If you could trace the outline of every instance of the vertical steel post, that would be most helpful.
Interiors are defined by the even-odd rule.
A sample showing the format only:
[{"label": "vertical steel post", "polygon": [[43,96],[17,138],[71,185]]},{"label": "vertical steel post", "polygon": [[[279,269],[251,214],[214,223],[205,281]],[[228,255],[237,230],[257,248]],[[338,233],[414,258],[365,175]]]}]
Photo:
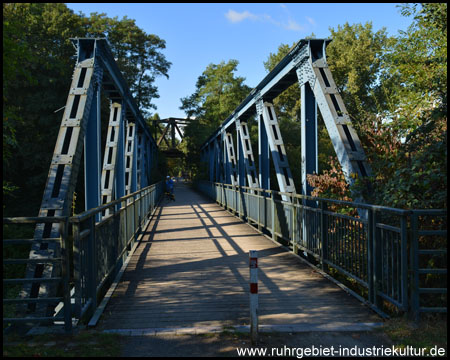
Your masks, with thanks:
[{"label": "vertical steel post", "polygon": [[208,145],[209,149],[208,153],[209,157],[209,181],[212,182],[215,180],[215,171],[214,167],[215,163],[215,150],[216,150],[215,146],[215,142],[213,141],[212,143]]},{"label": "vertical steel post", "polygon": [[246,167],[245,165],[246,159],[245,159],[242,145],[242,141],[240,139],[239,129],[237,127],[236,133],[237,135],[238,159],[237,163],[238,167],[238,185],[241,186],[246,186],[246,180],[245,173]]},{"label": "vertical steel post", "polygon": [[172,147],[174,150],[176,146],[175,137],[175,119],[170,119],[168,125],[169,126],[171,126],[171,141]]},{"label": "vertical steel post", "polygon": [[214,144],[215,150],[214,154],[215,158],[215,174],[214,181],[217,182],[221,182],[221,166],[222,168],[221,161],[221,146],[219,145],[219,141],[216,137],[216,139],[214,139]]},{"label": "vertical steel post", "polygon": [[270,159],[269,145],[263,117],[262,112],[258,114],[258,150],[259,172],[259,184],[262,189],[270,189]]},{"label": "vertical steel post", "polygon": [[[101,204],[100,197],[101,192],[100,188],[101,182],[101,163],[100,159],[101,155],[101,151],[100,147],[101,143],[100,139],[101,129],[100,111],[101,99],[100,93],[101,89],[101,85],[97,83],[97,88],[94,94],[93,105],[96,106],[91,107],[86,129],[84,140],[84,164],[85,198],[85,209],[88,210],[97,207]],[[100,221],[101,213],[96,213],[96,221]]]},{"label": "vertical steel post", "polygon": [[145,168],[144,179],[144,187],[145,187],[149,186],[152,182],[151,176],[153,164],[152,159],[152,152],[151,139],[146,136],[143,137],[144,143],[144,155],[145,153],[144,159],[145,163],[144,170]]},{"label": "vertical steel post", "polygon": [[[308,82],[301,85],[301,170],[302,194],[305,195],[310,196],[313,189],[307,182],[307,175],[309,174],[318,173],[318,149],[317,126],[317,106],[314,95]],[[315,201],[306,200],[305,204],[312,207],[316,207]]]}]

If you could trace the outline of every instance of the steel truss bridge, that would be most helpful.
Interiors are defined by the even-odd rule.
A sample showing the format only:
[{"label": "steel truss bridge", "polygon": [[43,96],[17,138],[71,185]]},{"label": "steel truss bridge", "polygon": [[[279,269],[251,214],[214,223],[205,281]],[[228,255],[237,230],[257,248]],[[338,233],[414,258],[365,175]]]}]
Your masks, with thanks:
[{"label": "steel truss bridge", "polygon": [[[418,275],[447,276],[446,263],[440,268],[423,268],[425,257],[446,257],[446,244],[438,248],[422,248],[419,244],[426,237],[433,239],[446,237],[446,210],[400,210],[365,204],[362,198],[353,203],[311,197],[311,188],[306,181],[307,175],[318,171],[317,111],[320,110],[347,182],[353,184],[355,176],[363,178],[371,174],[370,167],[326,61],[326,48],[330,39],[300,40],[208,139],[201,148],[202,159],[208,170],[208,181],[197,182],[197,188],[226,208],[273,238],[290,246],[293,251],[308,253],[324,270],[328,266],[349,277],[368,290],[367,299],[360,299],[381,313],[385,301],[402,311],[410,312],[417,318],[421,312],[447,312],[446,307],[438,305],[430,307],[421,302],[423,295],[446,296],[447,288],[423,288]],[[97,321],[103,299],[115,277],[127,263],[129,254],[137,245],[137,239],[153,214],[163,193],[163,183],[150,184],[157,159],[158,147],[164,139],[172,153],[175,146],[175,130],[183,137],[176,123],[187,119],[168,118],[161,121],[167,125],[158,141],[153,138],[115,62],[106,40],[95,38],[72,39],[77,52],[77,61],[58,136],[38,218],[4,218],[3,224],[35,224],[34,237],[30,239],[3,239],[3,245],[32,244],[28,259],[3,259],[4,265],[23,264],[27,266],[25,279],[3,279],[4,285],[18,284],[24,287],[17,299],[3,299],[4,305],[17,304],[16,318],[3,318],[4,323],[64,324],[66,330],[71,331],[73,323],[83,320]],[[276,97],[297,81],[301,87],[301,190],[295,188],[273,102]],[[74,191],[83,153],[84,159],[85,213],[70,216]],[[102,155],[100,136],[100,107],[101,91],[110,99],[110,113],[105,147]],[[258,147],[256,160],[250,140],[249,121],[258,123]],[[342,215],[327,208],[337,205],[357,208],[359,216]],[[270,182],[270,158],[275,170],[279,191],[272,190]],[[427,227],[431,220],[440,225],[439,229]],[[165,137],[170,128],[172,144]]]},{"label": "steel truss bridge", "polygon": [[[157,141],[157,146],[159,147],[163,140],[167,146],[167,149],[163,150],[163,153],[168,157],[179,158],[184,157],[184,153],[180,151],[177,147],[176,141],[175,130],[176,130],[180,137],[180,144],[184,137],[184,133],[181,129],[192,121],[195,121],[191,119],[170,117],[170,118],[158,120],[152,120],[155,124],[155,128],[161,130],[161,134]],[[160,125],[161,123],[166,125],[162,131]],[[170,143],[166,136],[169,135],[168,134],[170,130]]]}]

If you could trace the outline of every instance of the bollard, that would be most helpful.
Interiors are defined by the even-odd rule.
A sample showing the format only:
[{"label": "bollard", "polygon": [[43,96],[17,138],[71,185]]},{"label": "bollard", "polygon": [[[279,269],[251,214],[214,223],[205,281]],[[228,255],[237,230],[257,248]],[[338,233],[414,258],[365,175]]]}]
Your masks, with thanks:
[{"label": "bollard", "polygon": [[258,256],[256,250],[250,250],[249,253],[250,282],[250,327],[251,341],[252,345],[256,345],[258,337],[258,278],[257,274],[258,266]]}]

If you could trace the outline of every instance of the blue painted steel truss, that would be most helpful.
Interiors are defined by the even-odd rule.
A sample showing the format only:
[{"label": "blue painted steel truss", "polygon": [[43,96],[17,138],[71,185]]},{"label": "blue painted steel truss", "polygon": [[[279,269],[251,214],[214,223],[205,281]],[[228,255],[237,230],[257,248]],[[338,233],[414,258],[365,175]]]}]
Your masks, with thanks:
[{"label": "blue painted steel truss", "polygon": [[[356,177],[363,178],[372,173],[357,135],[352,126],[350,119],[327,64],[325,49],[331,39],[314,39],[312,40],[300,40],[293,48],[221,125],[220,127],[202,146],[202,158],[209,166],[209,180],[234,184],[229,176],[225,176],[224,182],[217,172],[219,168],[236,169],[242,177],[243,172],[247,173],[248,186],[256,188],[270,189],[270,157],[272,158],[280,191],[288,193],[296,193],[276,115],[272,103],[274,99],[291,85],[298,81],[301,91],[301,160],[301,194],[310,196],[312,189],[307,183],[307,174],[318,173],[317,106],[320,110],[347,182],[353,184]],[[222,143],[224,134],[231,133],[233,128],[237,129],[239,156],[236,164],[231,156],[219,156],[216,143]],[[257,115],[258,131],[258,148],[259,174],[256,180],[254,162],[247,125],[247,120]],[[363,202],[362,198],[356,198],[356,202]],[[314,202],[308,201],[308,205],[315,206]]]},{"label": "blue painted steel truss", "polygon": [[[157,150],[157,146],[146,124],[114,59],[106,39],[94,38],[78,38],[72,40],[77,52],[77,61],[54,152],[39,214],[40,217],[69,216],[82,155],[84,151],[84,174],[86,210],[97,207],[148,185]],[[100,120],[100,102],[102,91],[110,100],[110,116],[102,168],[101,161]],[[59,243],[54,241],[41,241],[32,247],[29,257],[33,259],[49,257],[59,257],[60,249]],[[57,289],[48,282],[36,283],[24,287],[21,296],[26,297],[41,297],[54,296]],[[56,264],[50,265],[29,265],[27,269],[27,278],[37,277],[48,278],[56,276],[60,270]],[[36,224],[34,239],[60,238],[59,223]],[[52,308],[38,303],[34,310],[44,316],[51,315]],[[96,221],[111,215],[106,211],[97,214]]]}]

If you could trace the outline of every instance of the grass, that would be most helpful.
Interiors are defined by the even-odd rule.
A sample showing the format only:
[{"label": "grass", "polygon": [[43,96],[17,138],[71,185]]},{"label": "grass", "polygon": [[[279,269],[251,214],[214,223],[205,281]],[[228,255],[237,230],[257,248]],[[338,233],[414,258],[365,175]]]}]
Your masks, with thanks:
[{"label": "grass", "polygon": [[417,325],[410,321],[404,318],[393,318],[387,321],[381,330],[391,339],[397,348],[406,348],[407,346],[411,346],[415,348],[426,348],[428,351],[436,346],[439,348],[447,349],[447,320],[443,317],[431,317],[425,318]]},{"label": "grass", "polygon": [[120,352],[121,348],[120,341],[121,336],[117,334],[108,334],[90,330],[84,330],[74,335],[51,334],[27,336],[10,335],[3,338],[3,356],[16,357],[95,357],[111,356],[114,357],[120,356]]}]

